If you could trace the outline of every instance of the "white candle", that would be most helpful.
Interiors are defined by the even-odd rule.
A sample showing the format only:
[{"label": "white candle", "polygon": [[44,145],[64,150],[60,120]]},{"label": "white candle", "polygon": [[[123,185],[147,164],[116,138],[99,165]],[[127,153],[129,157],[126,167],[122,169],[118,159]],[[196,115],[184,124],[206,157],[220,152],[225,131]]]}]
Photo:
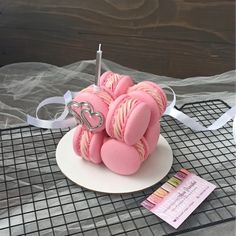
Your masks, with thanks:
[{"label": "white candle", "polygon": [[101,44],[99,44],[99,47],[96,54],[96,68],[95,81],[95,85],[99,86],[97,85],[99,85],[99,80],[101,73],[101,65],[102,55]]}]

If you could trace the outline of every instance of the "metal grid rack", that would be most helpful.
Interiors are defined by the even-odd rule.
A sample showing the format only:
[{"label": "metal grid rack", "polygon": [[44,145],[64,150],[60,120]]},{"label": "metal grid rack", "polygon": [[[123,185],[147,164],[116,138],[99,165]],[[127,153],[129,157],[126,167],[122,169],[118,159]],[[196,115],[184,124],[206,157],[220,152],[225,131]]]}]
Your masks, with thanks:
[{"label": "metal grid rack", "polygon": [[[130,194],[121,194],[113,195],[89,191],[74,184],[61,173],[56,163],[55,152],[57,144],[61,138],[68,130],[45,130],[28,126],[1,130],[0,147],[0,235],[103,235],[168,235],[181,233],[235,219],[234,207],[235,203],[234,187],[235,179],[234,172],[236,151],[232,136],[232,123],[228,123],[222,128],[216,131],[198,132],[193,132],[175,120],[170,117],[163,117],[162,122],[162,133],[171,145],[174,156],[174,162],[170,172],[161,182],[146,190]],[[217,189],[202,203],[177,231],[173,228],[142,207],[140,203],[157,188],[181,168],[185,168],[197,174],[203,178],[217,185]],[[181,109],[188,114],[198,118],[204,125],[208,125],[229,109],[227,105],[218,99],[213,101],[201,102],[184,105]]]}]

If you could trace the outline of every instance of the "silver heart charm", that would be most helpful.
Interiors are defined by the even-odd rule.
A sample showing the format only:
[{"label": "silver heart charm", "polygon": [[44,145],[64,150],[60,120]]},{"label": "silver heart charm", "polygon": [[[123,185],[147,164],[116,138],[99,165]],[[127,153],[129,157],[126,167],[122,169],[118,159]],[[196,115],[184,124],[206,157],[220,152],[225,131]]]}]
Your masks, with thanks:
[{"label": "silver heart charm", "polygon": [[[89,131],[93,131],[99,128],[103,125],[104,121],[104,119],[103,115],[99,112],[94,112],[94,109],[92,105],[88,102],[78,102],[72,101],[67,104],[67,106],[69,111],[76,119],[78,124],[84,125]],[[86,117],[84,113],[88,113],[89,117],[92,118],[95,116],[99,118],[98,123],[97,125],[93,126]],[[80,108],[79,114],[73,110],[73,107]]]},{"label": "silver heart charm", "polygon": [[[93,110],[91,109],[81,109],[80,114],[81,119],[82,117],[83,123],[90,131],[93,131],[99,128],[103,125],[103,117],[101,113],[97,112],[93,112]],[[84,113],[88,113],[90,118],[94,117],[95,116],[99,118],[99,121],[97,125],[93,126],[90,124],[89,120],[85,117]]]}]

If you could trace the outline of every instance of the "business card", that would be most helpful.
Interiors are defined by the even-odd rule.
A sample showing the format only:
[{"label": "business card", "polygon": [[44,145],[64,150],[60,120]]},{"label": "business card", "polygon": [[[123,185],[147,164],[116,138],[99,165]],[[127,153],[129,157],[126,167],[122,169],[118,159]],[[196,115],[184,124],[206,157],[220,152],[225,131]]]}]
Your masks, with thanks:
[{"label": "business card", "polygon": [[153,193],[145,200],[140,204],[152,212],[172,226],[176,229],[183,223],[186,219],[209,195],[216,187],[216,186],[209,182],[190,172],[185,169],[181,169],[171,178]]}]

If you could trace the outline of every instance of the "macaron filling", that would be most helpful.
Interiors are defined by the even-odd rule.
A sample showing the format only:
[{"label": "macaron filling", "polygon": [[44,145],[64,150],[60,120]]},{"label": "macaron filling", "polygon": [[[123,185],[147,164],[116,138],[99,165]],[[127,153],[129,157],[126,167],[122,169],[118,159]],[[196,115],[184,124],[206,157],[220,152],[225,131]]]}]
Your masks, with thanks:
[{"label": "macaron filling", "polygon": [[80,140],[80,150],[81,156],[87,160],[90,160],[89,155],[90,157],[89,152],[89,148],[91,139],[93,134],[85,129],[83,129]]},{"label": "macaron filling", "polygon": [[164,108],[164,109],[163,113],[165,111],[167,104],[167,98],[165,93],[163,89],[158,85],[157,84],[150,81],[148,81],[144,82],[148,84],[158,91],[161,97]]},{"label": "macaron filling", "polygon": [[147,93],[152,96],[155,101],[159,107],[160,111],[160,117],[163,114],[166,108],[164,100],[162,97],[162,94],[160,94],[160,89],[158,89],[158,92],[156,86],[154,89],[154,86],[149,83],[144,82],[140,82],[140,83],[130,88],[130,92],[133,91],[142,91]]},{"label": "macaron filling", "polygon": [[112,136],[119,140],[123,140],[124,133],[126,125],[126,123],[132,111],[139,102],[137,99],[133,99],[129,97],[126,96],[120,103],[116,110],[115,114],[114,114],[112,122],[112,126],[113,126],[111,130],[112,132]]},{"label": "macaron filling", "polygon": [[100,82],[99,83],[102,88],[107,91],[110,92],[113,97],[116,98],[121,95],[126,93],[129,87],[133,86],[133,82],[132,78],[126,75],[121,75],[110,71],[106,71],[105,74],[104,72],[100,78]]},{"label": "macaron filling", "polygon": [[141,141],[140,139],[134,146],[138,152],[141,160],[142,162],[146,159],[145,158],[146,151],[142,142]]},{"label": "macaron filling", "polygon": [[105,87],[106,87],[112,91],[113,93],[115,89],[116,89],[117,85],[119,82],[121,78],[121,75],[115,73],[113,74],[112,75],[107,77],[105,83],[104,82]]},{"label": "macaron filling", "polygon": [[73,147],[74,151],[77,155],[81,156],[80,146],[81,134],[83,128],[81,127],[83,126],[77,126],[76,129],[75,133],[73,137]]},{"label": "macaron filling", "polygon": [[81,93],[85,92],[88,93],[92,93],[98,95],[108,107],[110,104],[113,100],[112,96],[106,91],[100,88],[101,89],[96,90],[93,85],[90,86],[82,90]]},{"label": "macaron filling", "polygon": [[149,152],[148,144],[144,138],[143,138],[137,142],[134,146],[138,152],[141,160],[142,162],[146,160],[148,156]]},{"label": "macaron filling", "polygon": [[138,90],[134,90],[136,91],[129,92],[129,96],[131,96],[131,97],[139,100],[147,104],[151,111],[151,114],[149,126],[151,125],[151,126],[157,122],[159,122],[160,118],[161,118],[160,113],[161,113],[159,107],[153,97],[149,94],[143,91]]}]

